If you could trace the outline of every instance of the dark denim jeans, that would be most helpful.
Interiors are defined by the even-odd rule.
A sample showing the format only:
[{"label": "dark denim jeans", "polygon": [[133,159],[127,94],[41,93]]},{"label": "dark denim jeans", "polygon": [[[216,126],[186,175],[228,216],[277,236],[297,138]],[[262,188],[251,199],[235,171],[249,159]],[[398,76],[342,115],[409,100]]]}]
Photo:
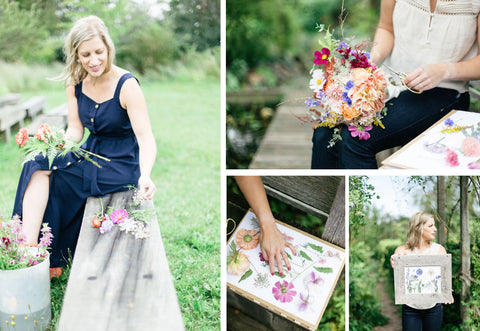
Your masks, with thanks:
[{"label": "dark denim jeans", "polygon": [[443,308],[441,304],[437,304],[437,305],[430,309],[420,310],[415,309],[408,306],[403,304],[402,311],[402,325],[403,331],[440,331],[442,322]]},{"label": "dark denim jeans", "polygon": [[453,109],[462,110],[468,110],[470,101],[469,92],[461,93],[455,90],[442,88],[435,88],[416,95],[408,91],[402,92],[398,97],[387,102],[387,115],[382,119],[385,129],[375,126],[370,132],[371,136],[369,140],[361,141],[351,136],[345,125],[341,131],[342,140],[337,142],[333,148],[327,148],[328,142],[332,137],[333,129],[321,127],[314,130],[313,139],[312,160],[311,165],[312,169],[333,169],[337,168],[352,169],[377,169],[375,154],[383,150],[406,144],[432,125]]}]

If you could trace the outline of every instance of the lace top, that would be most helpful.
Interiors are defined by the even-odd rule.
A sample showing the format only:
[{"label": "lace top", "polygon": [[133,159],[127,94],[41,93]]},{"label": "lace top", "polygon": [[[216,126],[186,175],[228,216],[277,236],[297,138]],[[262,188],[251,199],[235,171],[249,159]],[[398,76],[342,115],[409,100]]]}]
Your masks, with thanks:
[{"label": "lace top", "polygon": [[[391,54],[384,62],[398,71],[410,72],[423,65],[448,62],[458,62],[470,59],[478,54],[477,33],[478,28],[477,23],[480,10],[480,0],[437,0],[437,4],[433,14],[430,10],[430,0],[396,0],[393,16],[393,22],[395,37],[395,43]],[[468,82],[460,81],[444,81],[439,84],[439,87],[449,88],[464,92],[468,90]]]},{"label": "lace top", "polygon": [[[431,246],[423,251],[419,251],[416,247],[412,250],[407,248],[405,252],[406,252],[406,255],[437,255],[441,245],[437,243],[432,243]],[[431,305],[411,304],[407,306],[409,306],[416,309],[428,309],[432,308],[436,305],[435,304]]]}]

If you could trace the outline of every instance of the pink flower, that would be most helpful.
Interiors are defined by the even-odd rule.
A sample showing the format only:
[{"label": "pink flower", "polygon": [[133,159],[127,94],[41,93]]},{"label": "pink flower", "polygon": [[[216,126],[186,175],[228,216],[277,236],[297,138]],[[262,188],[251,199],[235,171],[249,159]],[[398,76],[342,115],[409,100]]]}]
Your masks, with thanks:
[{"label": "pink flower", "polygon": [[446,163],[451,167],[457,166],[459,165],[458,156],[453,150],[449,149],[448,149],[445,151],[446,155]]},{"label": "pink flower", "polygon": [[27,128],[21,128],[16,135],[16,143],[21,147],[23,147],[28,140],[29,140]]},{"label": "pink flower", "polygon": [[121,209],[119,210],[115,210],[110,214],[110,218],[114,224],[119,224],[124,222],[128,217],[128,213],[125,209]]},{"label": "pink flower", "polygon": [[308,307],[314,308],[310,306],[312,306],[314,302],[313,298],[308,292],[304,292],[299,294],[300,303],[299,308],[300,311],[306,311]]},{"label": "pink flower", "polygon": [[468,164],[468,168],[471,169],[480,169],[480,160],[476,160],[478,161],[474,161]]},{"label": "pink flower", "polygon": [[349,126],[348,129],[351,133],[351,136],[354,137],[358,137],[360,141],[361,140],[367,140],[370,138],[370,134],[366,131],[370,131],[373,127],[371,124],[370,126],[360,127],[361,129],[360,131],[358,126]]},{"label": "pink flower", "polygon": [[326,48],[322,48],[322,50],[320,51],[315,51],[314,56],[315,56],[314,63],[314,64],[319,65],[323,65],[327,64],[329,55],[330,55],[330,50]]},{"label": "pink flower", "polygon": [[275,299],[283,303],[287,302],[291,302],[296,294],[296,291],[293,290],[294,286],[293,283],[290,283],[284,280],[283,282],[277,281],[272,289],[272,294],[274,295]]},{"label": "pink flower", "polygon": [[480,154],[480,141],[473,137],[466,137],[462,143],[461,149],[464,154],[468,156],[479,156]]}]

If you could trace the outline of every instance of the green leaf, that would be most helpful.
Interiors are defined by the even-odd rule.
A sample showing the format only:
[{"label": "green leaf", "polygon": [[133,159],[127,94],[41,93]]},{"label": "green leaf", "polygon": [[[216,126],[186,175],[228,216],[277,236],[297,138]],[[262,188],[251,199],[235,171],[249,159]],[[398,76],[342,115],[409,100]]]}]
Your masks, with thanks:
[{"label": "green leaf", "polygon": [[310,261],[314,261],[303,251],[300,251],[300,255],[304,258]]},{"label": "green leaf", "polygon": [[323,247],[310,243],[308,245],[313,249],[316,251],[321,252],[319,253],[323,253]]},{"label": "green leaf", "polygon": [[333,269],[330,267],[315,267],[313,268],[322,273],[333,273]]},{"label": "green leaf", "polygon": [[230,244],[230,247],[232,251],[235,251],[237,248],[235,242],[235,240],[232,240]]},{"label": "green leaf", "polygon": [[276,270],[275,275],[281,278],[285,278],[286,276],[286,274],[280,275],[278,271],[277,272]]},{"label": "green leaf", "polygon": [[291,261],[292,259],[292,258],[289,253],[285,251],[286,254]]},{"label": "green leaf", "polygon": [[254,272],[250,269],[246,271],[242,276],[238,282],[239,283],[244,280],[251,276],[253,273]]}]

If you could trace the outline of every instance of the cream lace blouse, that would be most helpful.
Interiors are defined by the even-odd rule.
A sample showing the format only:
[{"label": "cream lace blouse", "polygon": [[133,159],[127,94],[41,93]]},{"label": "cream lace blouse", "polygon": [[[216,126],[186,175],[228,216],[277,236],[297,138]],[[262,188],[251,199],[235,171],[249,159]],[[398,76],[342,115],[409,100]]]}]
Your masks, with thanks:
[{"label": "cream lace blouse", "polygon": [[[390,55],[384,63],[398,71],[409,72],[423,65],[447,62],[458,62],[470,59],[478,54],[477,33],[477,22],[480,9],[480,0],[437,0],[435,11],[430,13],[430,0],[396,0],[393,16],[395,39],[394,47]],[[464,92],[468,90],[468,82],[460,81],[445,81],[440,83],[439,87],[449,88]]]}]

